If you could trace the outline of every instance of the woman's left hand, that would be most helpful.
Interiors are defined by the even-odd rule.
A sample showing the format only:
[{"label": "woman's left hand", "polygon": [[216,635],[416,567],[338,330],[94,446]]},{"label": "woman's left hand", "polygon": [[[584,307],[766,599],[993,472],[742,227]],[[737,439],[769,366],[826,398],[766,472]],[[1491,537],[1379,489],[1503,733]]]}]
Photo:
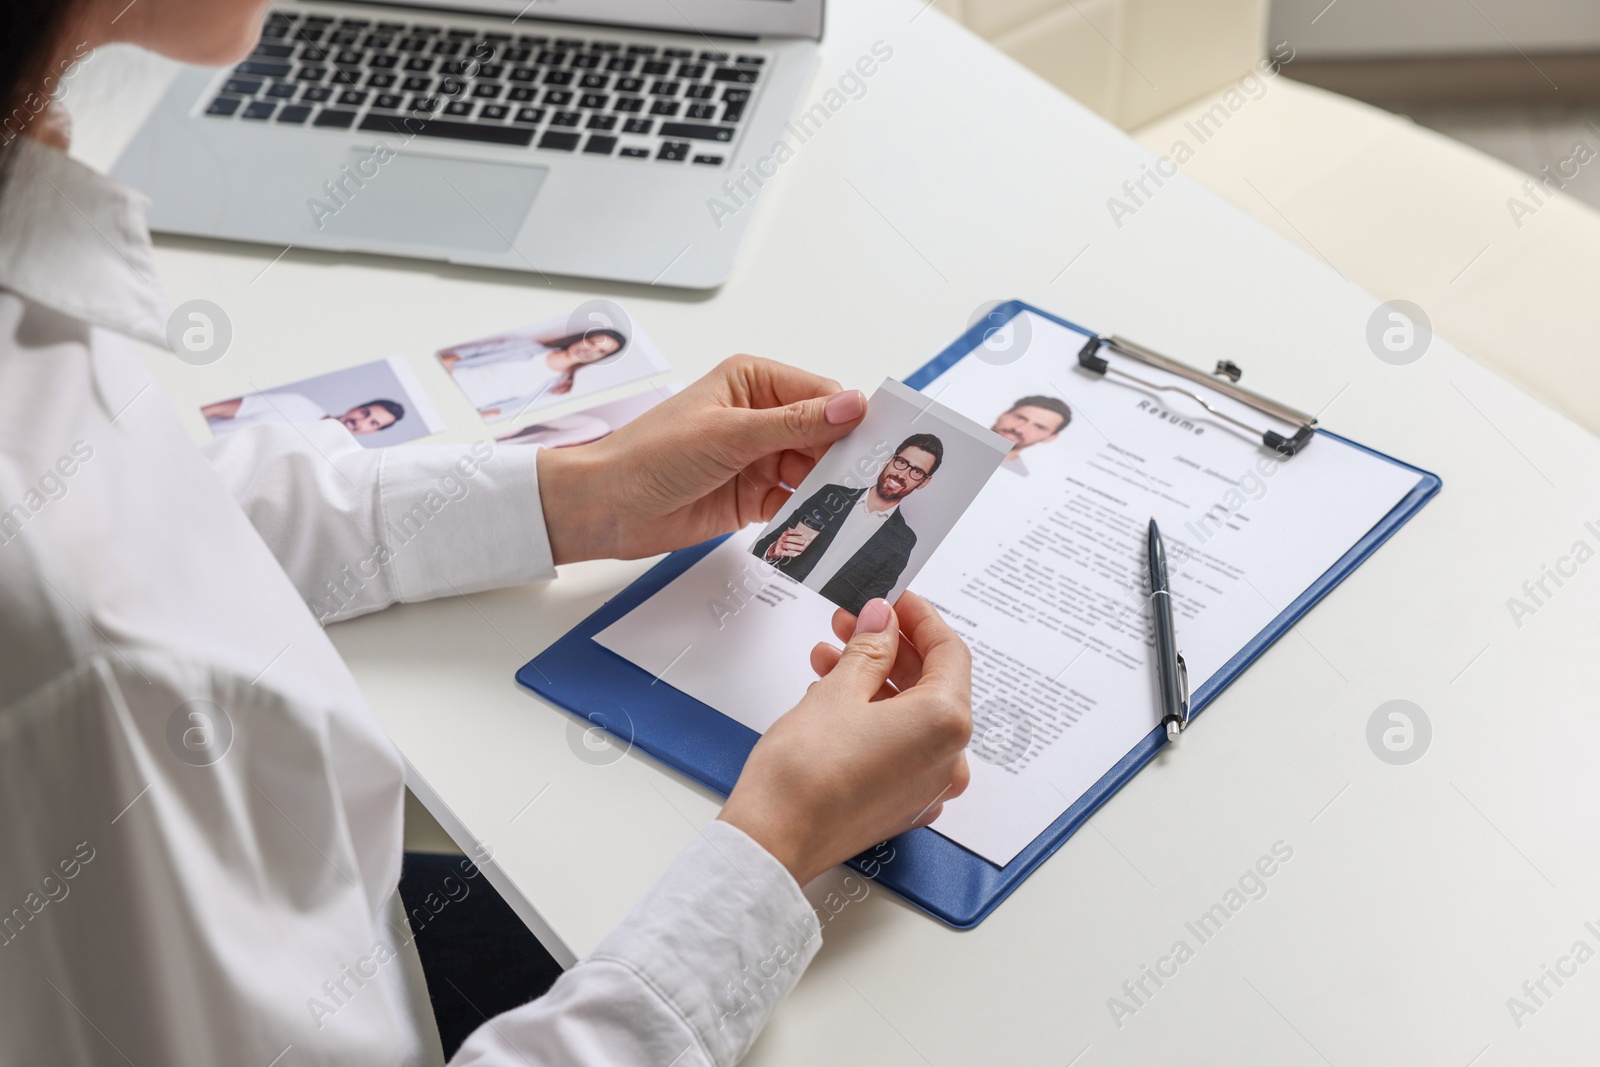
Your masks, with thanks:
[{"label": "woman's left hand", "polygon": [[754,522],[771,520],[799,484],[830,445],[856,427],[866,412],[865,396],[857,390],[841,391],[837,382],[773,361],[743,355],[724,360],[711,373],[601,440],[577,447],[540,451],[538,462],[540,493],[555,562],[559,564],[594,558],[638,558],[695,544]]}]

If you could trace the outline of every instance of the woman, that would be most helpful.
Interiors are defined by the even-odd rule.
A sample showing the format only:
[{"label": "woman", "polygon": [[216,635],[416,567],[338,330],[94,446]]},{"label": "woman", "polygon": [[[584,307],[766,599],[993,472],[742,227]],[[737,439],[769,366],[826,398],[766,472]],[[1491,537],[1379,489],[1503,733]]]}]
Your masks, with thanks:
[{"label": "woman", "polygon": [[[554,575],[554,565],[598,556],[645,557],[773,516],[825,448],[861,421],[865,397],[795,368],[741,356],[601,441],[570,449],[360,448],[342,423],[251,427],[196,449],[131,342],[163,345],[166,315],[139,198],[69,159],[45,100],[75,55],[115,40],[141,44],[183,61],[228,64],[254,46],[263,0],[20,0],[0,7],[0,57],[7,135],[0,205],[0,812],[0,1062],[148,1065],[439,1064],[440,1046],[398,901],[403,785],[401,763],[306,603],[359,560],[381,560],[342,590],[340,616]],[[825,869],[905,828],[930,822],[967,781],[970,663],[965,647],[925,602],[910,596],[834,619],[844,650],[823,643],[810,652],[821,679],[756,745],[728,802],[617,930],[541,998],[495,1018],[462,1045],[457,1064],[728,1064],[738,1059],[819,946],[794,940],[811,913],[798,887]],[[397,552],[376,556],[387,517],[419,506],[446,477],[474,483]],[[781,943],[776,974],[732,1012],[719,1005],[726,983],[747,968],[767,974]]]},{"label": "woman", "polygon": [[491,419],[509,411],[513,416],[546,396],[562,396],[571,392],[578,369],[611,359],[626,347],[626,337],[616,330],[604,327],[545,341],[519,335],[504,335],[443,350],[439,357],[480,413]]}]

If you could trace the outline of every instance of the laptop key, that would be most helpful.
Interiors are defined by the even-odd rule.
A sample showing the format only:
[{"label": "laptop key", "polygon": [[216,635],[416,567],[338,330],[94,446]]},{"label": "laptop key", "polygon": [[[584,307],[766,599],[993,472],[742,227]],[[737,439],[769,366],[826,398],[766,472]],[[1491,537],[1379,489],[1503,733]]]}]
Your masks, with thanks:
[{"label": "laptop key", "polygon": [[610,131],[615,128],[617,121],[617,115],[595,114],[590,116],[586,125],[586,129],[605,131]]},{"label": "laptop key", "polygon": [[725,102],[737,102],[741,103],[749,101],[750,96],[750,90],[739,88],[729,87],[724,90],[721,99]]},{"label": "laptop key", "polygon": [[457,96],[462,94],[466,87],[464,81],[456,77],[447,77],[442,79],[439,85],[439,93],[448,96]]},{"label": "laptop key", "polygon": [[685,48],[665,48],[661,53],[664,57],[676,59],[688,59],[693,57],[693,50]]},{"label": "laptop key", "polygon": [[435,65],[433,60],[422,57],[413,57],[407,59],[404,64],[404,71],[411,73],[428,73],[432,71]]},{"label": "laptop key", "polygon": [[596,134],[589,137],[583,149],[584,154],[593,154],[610,155],[616,147],[617,140],[615,136],[602,135]]},{"label": "laptop key", "polygon": [[355,111],[324,108],[313,121],[315,127],[346,129],[351,127],[357,115]]},{"label": "laptop key", "polygon": [[757,55],[738,55],[736,62],[741,65],[759,66],[765,64],[765,58]]},{"label": "laptop key", "polygon": [[712,62],[727,62],[728,56],[725,52],[708,50],[700,52],[699,59]]},{"label": "laptop key", "polygon": [[503,51],[502,58],[505,62],[512,64],[521,64],[526,62],[529,58],[531,54],[531,50],[524,47],[519,47],[515,48],[508,48]]},{"label": "laptop key", "polygon": [[653,120],[633,118],[625,121],[623,131],[630,134],[650,134],[654,125]]},{"label": "laptop key", "polygon": [[433,88],[434,78],[423,76],[412,76],[405,79],[401,87],[404,92],[425,92]]},{"label": "laptop key", "polygon": [[685,118],[700,120],[711,120],[716,118],[716,106],[712,104],[691,104],[686,108]]},{"label": "laptop key", "polygon": [[419,113],[428,114],[439,110],[442,102],[440,98],[434,95],[424,96],[414,96],[411,101],[408,110]]},{"label": "laptop key", "polygon": [[721,165],[725,158],[721,155],[703,154],[698,154],[694,156],[692,161],[696,164],[709,165]]},{"label": "laptop key", "polygon": [[582,113],[575,111],[557,111],[551,118],[551,126],[577,127],[582,119]]},{"label": "laptop key", "polygon": [[633,59],[622,57],[616,57],[608,60],[606,64],[606,70],[613,72],[630,73],[634,70],[637,62]]},{"label": "laptop key", "polygon": [[682,161],[688,158],[691,146],[686,142],[665,141],[661,144],[655,158],[659,160],[670,161]]},{"label": "laptop key", "polygon": [[366,103],[369,96],[369,92],[358,90],[347,90],[340,93],[336,103],[340,105],[354,107],[358,107]]},{"label": "laptop key", "polygon": [[581,134],[549,130],[542,135],[538,143],[538,148],[547,148],[568,151],[573,151],[577,146],[581,138]]},{"label": "laptop key", "polygon": [[327,76],[328,72],[327,68],[316,66],[303,66],[296,72],[295,81],[302,83],[315,83],[323,81]]},{"label": "laptop key", "polygon": [[268,90],[266,95],[271,98],[278,99],[292,99],[298,90],[298,86],[292,82],[275,82]]},{"label": "laptop key", "polygon": [[462,117],[470,116],[476,105],[468,101],[451,101],[445,105],[444,112],[445,116]]},{"label": "laptop key", "polygon": [[674,81],[666,81],[658,80],[651,85],[650,93],[654,96],[676,96],[681,88],[681,83]]},{"label": "laptop key", "polygon": [[498,84],[479,82],[473,85],[471,94],[474,98],[483,99],[497,99],[501,94],[504,88]]},{"label": "laptop key", "polygon": [[354,86],[359,85],[362,76],[359,68],[343,68],[335,67],[332,72],[330,79],[331,84],[345,86]]},{"label": "laptop key", "polygon": [[608,75],[591,73],[582,76],[578,82],[581,89],[604,89],[608,86],[610,79]]},{"label": "laptop key", "polygon": [[649,154],[648,150],[644,148],[634,147],[624,147],[619,151],[619,156],[629,158],[648,158]]},{"label": "laptop key", "polygon": [[759,71],[752,69],[746,69],[734,67],[719,67],[712,76],[713,80],[720,82],[753,83],[757,80]]},{"label": "laptop key", "polygon": [[531,82],[537,77],[537,69],[526,67],[514,67],[508,76],[510,81],[515,82]]},{"label": "laptop key", "polygon": [[586,93],[581,96],[579,102],[579,106],[584,108],[603,109],[608,105],[610,97],[605,94],[593,93]]},{"label": "laptop key", "polygon": [[672,64],[668,62],[656,60],[644,62],[641,69],[641,73],[645,75],[665,75],[669,73],[672,68]]},{"label": "laptop key", "polygon": [[547,85],[557,86],[564,86],[572,84],[573,78],[573,74],[569,71],[553,70],[547,73],[543,83]]},{"label": "laptop key", "polygon": [[403,104],[403,97],[396,93],[384,93],[378,95],[373,103],[373,108],[388,110],[399,110]]},{"label": "laptop key", "polygon": [[367,64],[370,69],[382,71],[392,71],[398,66],[399,58],[397,54],[385,52],[373,55]]},{"label": "laptop key", "polygon": [[480,108],[479,119],[489,121],[499,121],[505,119],[510,110],[506,105],[498,104],[485,104]]},{"label": "laptop key", "polygon": [[638,93],[643,91],[644,83],[643,78],[627,77],[619,78],[616,84],[616,91],[623,93]]},{"label": "laptop key", "polygon": [[233,72],[238,75],[250,75],[275,78],[283,78],[289,75],[291,68],[288,63],[275,61],[247,60],[236,65]]},{"label": "laptop key", "polygon": [[300,97],[301,101],[316,103],[328,101],[332,96],[332,90],[326,87],[318,86],[310,86],[305,89]]},{"label": "laptop key", "polygon": [[569,105],[574,97],[572,92],[564,90],[549,90],[544,95],[542,103],[559,107]]},{"label": "laptop key", "polygon": [[676,116],[680,108],[680,102],[673,100],[655,100],[650,109],[650,114],[662,116]]},{"label": "laptop key", "polygon": [[532,143],[534,131],[530,129],[494,124],[465,123],[415,116],[368,114],[358,128],[363,131],[413,134],[420,136],[522,146],[526,147]]},{"label": "laptop key", "polygon": [[715,88],[712,84],[696,84],[688,86],[685,90],[685,97],[691,99],[709,99],[713,96]]},{"label": "laptop key", "polygon": [[737,122],[741,120],[747,105],[743,102],[734,102],[725,104],[722,120],[729,123]]},{"label": "laptop key", "polygon": [[514,103],[530,103],[536,98],[536,91],[531,88],[523,86],[514,86],[509,91],[507,95],[507,100]]},{"label": "laptop key", "polygon": [[733,128],[677,122],[663,122],[659,131],[661,136],[723,142],[731,141],[734,133]]},{"label": "laptop key", "polygon": [[241,118],[260,121],[270,118],[277,106],[275,101],[266,100],[250,101],[241,113]]},{"label": "laptop key", "polygon": [[592,69],[599,66],[602,58],[599,54],[593,53],[582,53],[574,56],[571,64],[573,68],[582,69]]},{"label": "laptop key", "polygon": [[225,82],[222,91],[231,94],[247,96],[253,96],[261,89],[263,82],[257,80],[238,78],[230,78]]},{"label": "laptop key", "polygon": [[303,124],[310,115],[312,108],[302,105],[287,105],[278,110],[277,121],[281,124]]},{"label": "laptop key", "polygon": [[373,73],[367,77],[366,86],[373,89],[391,89],[396,83],[397,79],[395,75],[388,73]]},{"label": "laptop key", "polygon": [[294,45],[274,43],[263,41],[252,51],[252,58],[265,59],[285,59],[290,57],[295,53]]},{"label": "laptop key", "polygon": [[334,63],[343,66],[354,66],[362,63],[367,59],[367,54],[361,50],[343,49],[336,53]]},{"label": "laptop key", "polygon": [[208,106],[206,114],[216,116],[230,116],[236,113],[242,102],[241,98],[233,97],[219,97]]},{"label": "laptop key", "polygon": [[679,65],[675,77],[691,80],[704,77],[707,69],[706,64],[693,64],[685,63]]},{"label": "laptop key", "polygon": [[512,121],[536,125],[544,120],[545,112],[542,108],[525,107],[518,110]]}]

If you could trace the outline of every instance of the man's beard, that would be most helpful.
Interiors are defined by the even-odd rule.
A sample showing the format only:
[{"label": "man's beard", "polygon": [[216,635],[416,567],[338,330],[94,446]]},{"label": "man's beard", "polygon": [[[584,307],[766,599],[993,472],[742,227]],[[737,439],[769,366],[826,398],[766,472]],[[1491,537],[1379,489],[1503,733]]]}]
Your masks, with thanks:
[{"label": "man's beard", "polygon": [[898,492],[894,492],[887,488],[885,483],[890,479],[891,474],[886,471],[881,473],[875,488],[878,494],[882,499],[893,502],[903,499],[913,488],[908,477],[900,479],[903,487]]}]

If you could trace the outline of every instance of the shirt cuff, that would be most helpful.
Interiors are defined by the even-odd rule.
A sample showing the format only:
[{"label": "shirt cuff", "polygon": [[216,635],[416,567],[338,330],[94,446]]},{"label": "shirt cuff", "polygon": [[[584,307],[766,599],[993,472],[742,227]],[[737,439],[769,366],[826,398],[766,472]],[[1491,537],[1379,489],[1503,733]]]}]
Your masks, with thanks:
[{"label": "shirt cuff", "polygon": [[445,595],[472,593],[556,576],[537,483],[537,448],[497,445],[491,441],[477,441],[467,449],[440,446],[385,449],[380,478],[380,540],[391,554],[395,596],[400,601],[417,601]]},{"label": "shirt cuff", "polygon": [[778,1004],[789,993],[821,945],[821,922],[788,870],[744,832],[719,819],[706,825],[629,916],[599,945],[589,959],[616,962],[635,972],[677,1011],[704,1047],[709,1061],[722,1067],[734,1064],[744,1055]]}]

